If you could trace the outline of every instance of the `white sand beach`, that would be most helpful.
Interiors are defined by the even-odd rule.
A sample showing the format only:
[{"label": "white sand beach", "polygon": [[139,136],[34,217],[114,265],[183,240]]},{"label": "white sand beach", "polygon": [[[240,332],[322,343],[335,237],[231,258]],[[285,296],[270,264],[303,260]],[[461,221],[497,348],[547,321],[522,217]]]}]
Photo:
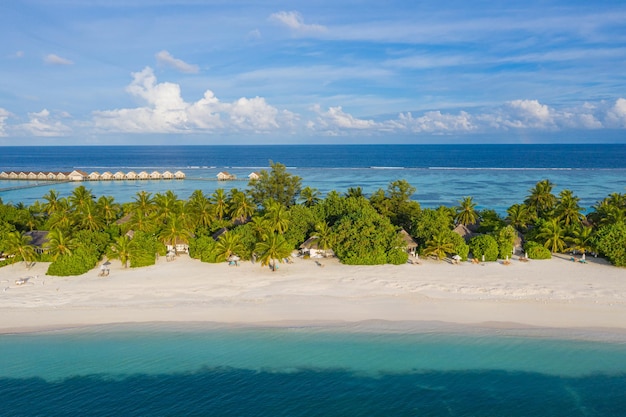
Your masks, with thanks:
[{"label": "white sand beach", "polygon": [[[626,269],[613,267],[602,260],[588,257],[587,264],[571,261],[569,256],[556,257],[551,260],[522,262],[514,258],[510,265],[495,262],[482,264],[462,263],[458,265],[430,260],[421,261],[421,265],[346,266],[333,259],[316,260],[296,258],[292,264],[281,264],[276,272],[247,261],[236,267],[225,264],[207,264],[182,255],[169,263],[162,257],[155,266],[125,270],[118,261],[111,261],[109,276],[99,277],[99,266],[80,277],[52,277],[44,274],[49,264],[39,263],[28,269],[22,263],[0,268],[0,333],[23,332],[98,324],[164,322],[204,322],[238,324],[355,322],[370,320],[403,321],[428,321],[505,327],[528,326],[569,329],[608,329],[622,333],[626,331]],[[19,278],[29,278],[22,286],[15,283]]]}]

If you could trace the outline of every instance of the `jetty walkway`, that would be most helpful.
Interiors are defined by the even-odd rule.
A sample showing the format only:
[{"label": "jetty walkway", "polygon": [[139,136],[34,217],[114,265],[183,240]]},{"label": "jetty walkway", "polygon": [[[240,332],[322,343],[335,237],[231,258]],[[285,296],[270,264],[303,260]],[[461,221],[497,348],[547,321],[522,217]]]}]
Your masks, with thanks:
[{"label": "jetty walkway", "polygon": [[[0,192],[10,191],[24,189],[42,187],[48,186],[49,187],[51,183],[50,181],[45,181],[47,182],[43,182],[32,184],[28,184],[15,186],[0,188]],[[55,184],[60,183],[64,183],[71,182],[68,180],[64,180],[66,181],[56,181],[54,182]]]}]

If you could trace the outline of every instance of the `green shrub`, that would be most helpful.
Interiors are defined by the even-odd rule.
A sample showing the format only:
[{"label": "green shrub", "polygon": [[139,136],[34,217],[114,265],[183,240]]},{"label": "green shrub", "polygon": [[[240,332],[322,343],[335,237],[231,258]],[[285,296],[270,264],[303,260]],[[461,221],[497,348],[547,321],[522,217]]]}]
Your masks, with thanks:
[{"label": "green shrub", "polygon": [[55,261],[51,263],[46,274],[53,276],[68,276],[81,275],[86,273],[95,267],[99,259],[100,258],[93,253],[89,253],[83,248],[75,250],[71,255],[65,255],[61,256]]},{"label": "green shrub", "polygon": [[397,265],[399,265],[407,263],[408,259],[408,253],[404,250],[400,248],[396,248],[394,249],[393,249],[387,253],[387,263]]},{"label": "green shrub", "polygon": [[529,241],[524,245],[524,249],[529,259],[535,259],[539,260],[544,259],[551,259],[552,256],[550,250],[538,243],[533,241]]},{"label": "green shrub", "polygon": [[493,236],[489,235],[480,235],[472,238],[469,242],[469,247],[472,253],[474,258],[482,260],[483,256],[485,261],[496,261],[498,258],[499,249],[498,244],[496,240]]},{"label": "green shrub", "polygon": [[626,224],[620,222],[614,224],[608,225],[601,228],[598,232],[596,239],[596,249],[609,260],[614,266],[626,266]]},{"label": "green shrub", "polygon": [[454,254],[455,254],[461,257],[461,260],[466,261],[468,257],[470,249],[464,238],[457,233],[450,231],[450,237],[454,247]]}]

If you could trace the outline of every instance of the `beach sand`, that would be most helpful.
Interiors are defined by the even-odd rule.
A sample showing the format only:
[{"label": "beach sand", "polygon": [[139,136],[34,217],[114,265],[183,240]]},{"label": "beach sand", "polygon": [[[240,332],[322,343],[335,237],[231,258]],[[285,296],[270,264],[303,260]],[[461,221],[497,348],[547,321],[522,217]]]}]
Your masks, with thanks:
[{"label": "beach sand", "polygon": [[[54,277],[44,275],[49,264],[39,263],[28,269],[21,263],[0,268],[0,334],[113,323],[198,322],[232,324],[352,323],[372,320],[400,322],[437,322],[511,328],[518,326],[567,329],[604,329],[621,333],[626,332],[626,269],[613,267],[599,258],[587,258],[588,264],[570,261],[570,256],[559,256],[549,260],[522,262],[515,257],[508,266],[500,262],[450,264],[444,261],[424,260],[418,265],[345,266],[334,259],[317,260],[296,258],[292,264],[281,264],[277,272],[247,261],[235,266],[202,263],[182,254],[170,263],[162,257],[155,266],[125,270],[118,261],[111,261],[109,276],[99,277],[99,266],[82,276]],[[24,285],[16,285],[15,280],[30,277]]]}]

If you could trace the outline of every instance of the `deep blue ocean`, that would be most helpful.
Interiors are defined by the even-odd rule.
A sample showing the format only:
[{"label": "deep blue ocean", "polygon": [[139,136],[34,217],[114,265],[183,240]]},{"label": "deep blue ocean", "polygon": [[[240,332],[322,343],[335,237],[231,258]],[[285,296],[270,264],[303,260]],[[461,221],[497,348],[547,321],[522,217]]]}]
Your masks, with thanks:
[{"label": "deep blue ocean", "polygon": [[[96,196],[111,195],[121,202],[131,201],[138,191],[161,192],[171,189],[181,198],[187,198],[198,188],[210,195],[217,188],[246,188],[248,174],[269,167],[269,160],[287,165],[289,173],[301,176],[304,185],[316,188],[324,194],[332,190],[344,193],[349,187],[361,187],[366,194],[388,186],[393,181],[403,178],[418,190],[412,197],[424,207],[455,206],[464,196],[472,196],[479,208],[491,208],[503,213],[513,204],[522,202],[530,189],[539,181],[547,178],[554,183],[556,193],[565,188],[571,189],[581,200],[581,205],[587,209],[612,192],[626,192],[626,144],[561,145],[319,145],[215,146],[69,147],[0,147],[0,171],[69,171],[77,168],[87,172],[124,171],[182,170],[188,178],[183,181],[123,181],[86,183]],[[45,184],[40,187],[13,189],[27,184],[20,181],[0,181],[0,198],[6,202],[31,204],[53,188],[63,196],[68,195],[77,184]],[[219,171],[227,171],[242,180],[224,183],[215,181]]]},{"label": "deep blue ocean", "polygon": [[[439,325],[406,328],[382,323],[370,330],[354,326],[278,328],[247,328],[174,324],[103,326],[51,332],[0,335],[0,416],[415,416],[626,416],[626,337],[622,334],[567,334],[550,330],[530,329],[524,332],[449,328]],[[54,147],[0,147],[0,170],[67,171],[74,169],[97,171],[183,170],[188,178],[182,181],[130,181],[85,183],[97,195],[111,195],[121,202],[130,201],[138,191],[161,192],[171,189],[183,199],[199,188],[209,195],[217,188],[246,188],[247,181],[216,182],[216,173],[225,170],[245,180],[250,172],[268,168],[270,160],[287,165],[289,172],[303,177],[303,184],[317,188],[323,193],[360,186],[367,193],[386,187],[392,180],[405,179],[418,189],[413,197],[424,207],[455,205],[465,196],[473,196],[480,208],[488,207],[503,212],[512,204],[522,202],[535,182],[548,178],[555,184],[555,193],[567,187],[581,198],[581,205],[588,208],[612,192],[626,192],[626,145],[380,145],[306,146]],[[0,181],[0,198],[5,202],[32,204],[52,188],[67,196],[77,184],[46,184],[28,188],[14,188],[37,184],[18,181]]]}]

